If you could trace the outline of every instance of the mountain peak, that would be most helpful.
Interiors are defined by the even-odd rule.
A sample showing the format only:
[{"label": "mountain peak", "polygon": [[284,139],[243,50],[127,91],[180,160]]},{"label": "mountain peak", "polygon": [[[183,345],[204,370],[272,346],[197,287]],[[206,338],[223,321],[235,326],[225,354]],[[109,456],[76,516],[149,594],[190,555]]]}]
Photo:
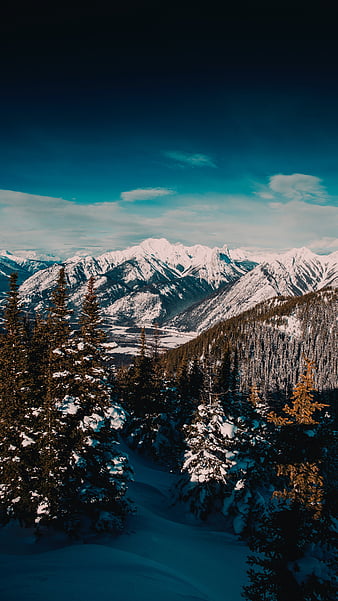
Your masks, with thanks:
[{"label": "mountain peak", "polygon": [[170,243],[167,239],[163,238],[149,238],[142,241],[139,246],[141,249],[147,252],[154,253],[157,255],[166,254],[171,251],[174,245]]},{"label": "mountain peak", "polygon": [[312,259],[319,256],[312,252],[309,248],[305,247],[301,247],[299,248],[295,248],[291,249],[284,254],[284,257],[294,257],[298,259]]}]

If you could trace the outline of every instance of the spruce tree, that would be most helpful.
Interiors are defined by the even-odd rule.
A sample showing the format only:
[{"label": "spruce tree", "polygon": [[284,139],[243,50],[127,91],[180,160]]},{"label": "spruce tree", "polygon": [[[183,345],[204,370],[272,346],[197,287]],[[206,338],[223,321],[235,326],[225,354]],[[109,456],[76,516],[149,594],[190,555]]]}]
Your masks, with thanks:
[{"label": "spruce tree", "polygon": [[7,297],[4,314],[4,332],[1,337],[0,345],[0,496],[1,518],[2,522],[12,519],[17,519],[24,525],[31,525],[34,519],[34,515],[36,500],[35,486],[36,482],[36,441],[35,420],[33,409],[32,388],[28,370],[29,366],[29,357],[28,342],[19,305],[17,274],[11,274],[9,282],[9,291]]},{"label": "spruce tree", "polygon": [[196,382],[195,377],[195,368],[192,376],[191,365],[189,368],[189,363],[187,359],[184,359],[177,368],[174,385],[177,398],[177,403],[180,408],[180,413],[182,420],[182,425],[190,422],[193,414],[198,404],[194,391]]},{"label": "spruce tree", "polygon": [[266,599],[270,601],[281,601],[288,598],[305,601],[327,601],[335,599],[334,583],[332,571],[333,555],[332,547],[333,531],[326,512],[325,492],[321,470],[322,450],[318,434],[320,427],[316,414],[324,408],[324,404],[317,402],[314,397],[315,388],[312,362],[305,358],[306,367],[294,389],[291,399],[292,403],[284,405],[283,412],[287,417],[277,415],[271,411],[269,418],[276,428],[279,457],[277,461],[277,472],[284,488],[275,490],[269,515],[265,516],[250,543],[250,547],[257,554],[250,557],[251,568],[249,572],[251,583],[245,589],[245,598],[251,601]]},{"label": "spruce tree", "polygon": [[261,514],[266,512],[276,479],[274,461],[274,442],[272,432],[272,426],[267,421],[268,406],[260,397],[257,385],[252,385],[249,395],[242,395],[233,409],[232,415],[227,417],[233,428],[233,433],[227,447],[232,454],[233,463],[229,473],[229,488],[232,492],[226,500],[223,511],[231,520],[235,532],[247,538],[254,532],[257,519]]},{"label": "spruce tree", "polygon": [[122,398],[127,399],[126,405],[130,413],[124,432],[127,444],[132,448],[152,458],[171,469],[177,467],[181,446],[181,435],[178,423],[178,412],[177,399],[171,384],[167,381],[164,370],[164,364],[158,350],[159,346],[158,331],[155,331],[156,336],[152,354],[148,355],[146,351],[146,341],[144,329],[141,330],[140,350],[134,361],[133,365],[128,369],[120,369],[118,375],[121,394]]},{"label": "spruce tree", "polygon": [[230,387],[231,371],[231,359],[230,352],[227,347],[223,352],[221,360],[216,372],[215,389],[219,394],[222,399],[225,407],[225,399]]},{"label": "spruce tree", "polygon": [[39,531],[42,525],[52,525],[62,529],[71,531],[73,527],[74,516],[71,507],[76,488],[76,479],[74,475],[74,462],[72,458],[72,453],[77,436],[77,433],[73,417],[78,401],[74,387],[74,356],[72,350],[71,330],[69,322],[71,313],[68,307],[68,303],[65,270],[61,267],[56,286],[51,295],[52,303],[47,320],[48,334],[48,346],[44,388],[45,395],[39,421],[40,431],[39,443],[40,451],[40,474],[39,503],[36,520]]},{"label": "spruce tree", "polygon": [[[205,386],[206,370],[200,364],[196,356],[192,361],[189,370],[188,380],[189,386],[189,396],[194,406],[196,406],[202,398],[202,396]],[[206,365],[206,359],[205,362]]]},{"label": "spruce tree", "polygon": [[186,504],[190,512],[200,519],[205,520],[210,515],[221,511],[227,492],[228,473],[232,462],[227,449],[228,432],[222,405],[215,395],[212,399],[207,399],[199,405],[193,417],[192,423],[184,427],[186,438],[186,450],[182,467],[183,476],[179,481],[177,487],[177,498]]},{"label": "spruce tree", "polygon": [[101,325],[100,311],[94,288],[94,279],[90,277],[80,316],[80,333],[76,341],[77,353],[76,367],[77,397],[77,406],[74,418],[78,427],[78,435],[73,454],[75,465],[77,489],[73,507],[79,518],[81,527],[87,527],[96,531],[118,531],[122,529],[127,513],[132,509],[126,497],[127,483],[131,476],[132,471],[127,457],[121,450],[117,431],[122,427],[125,416],[121,406],[113,401],[112,389],[108,382],[102,344],[105,338]]},{"label": "spruce tree", "polygon": [[129,372],[129,392],[128,396],[129,404],[127,407],[131,414],[137,418],[153,412],[156,401],[154,397],[154,367],[152,358],[147,353],[147,346],[145,329],[141,327],[140,340],[140,349],[134,360],[133,364]]},{"label": "spruce tree", "polygon": [[36,313],[29,345],[29,369],[34,407],[35,414],[37,415],[41,412],[47,392],[47,381],[49,365],[49,335],[50,333],[47,321],[40,313]]}]

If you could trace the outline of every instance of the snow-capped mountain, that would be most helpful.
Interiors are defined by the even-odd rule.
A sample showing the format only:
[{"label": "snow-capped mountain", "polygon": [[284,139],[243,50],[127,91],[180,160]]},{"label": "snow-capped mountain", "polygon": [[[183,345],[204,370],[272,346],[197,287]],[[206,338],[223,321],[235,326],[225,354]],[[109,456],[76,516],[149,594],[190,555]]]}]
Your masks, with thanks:
[{"label": "snow-capped mountain", "polygon": [[[257,264],[247,259],[241,261],[232,259],[227,248],[210,248],[200,245],[189,247],[179,244],[170,244],[166,239],[147,239],[139,245],[124,250],[106,253],[96,258],[76,256],[66,260],[64,264],[71,304],[76,309],[82,302],[88,278],[94,275],[99,301],[104,313],[112,323],[123,325],[147,325],[155,321],[162,322],[219,289],[223,286],[237,281]],[[51,288],[56,284],[60,265],[52,265],[29,278],[21,287],[20,292],[25,304],[34,309],[42,309],[48,302]]]},{"label": "snow-capped mountain", "polygon": [[[164,239],[147,239],[139,245],[122,250],[108,252],[98,257],[78,256],[67,259],[64,264],[71,305],[76,311],[81,305],[89,277],[94,276],[99,302],[108,323],[123,326],[135,326],[150,325],[157,322],[182,331],[202,331],[221,320],[240,313],[262,301],[275,296],[299,295],[328,286],[338,286],[338,252],[327,255],[317,255],[305,248],[291,250],[284,254],[256,252],[250,252],[245,249],[211,248],[201,245],[187,247],[180,243],[172,244]],[[51,290],[55,285],[61,264],[50,264],[28,258],[8,254],[0,256],[0,264],[7,265],[6,280],[10,271],[19,271],[21,282],[20,293],[24,304],[31,310],[43,309],[48,306]]]},{"label": "snow-capped mountain", "polygon": [[18,282],[22,283],[33,274],[42,269],[45,269],[55,262],[51,260],[39,258],[33,254],[29,253],[23,253],[23,256],[13,254],[6,250],[0,250],[0,296],[8,290],[8,279],[10,274],[14,272],[18,274]]},{"label": "snow-capped mountain", "polygon": [[317,255],[305,248],[291,250],[282,255],[278,255],[270,262],[264,261],[242,277],[231,286],[226,287],[177,316],[170,321],[170,326],[181,330],[202,332],[220,321],[237,315],[263,301],[276,296],[297,296],[329,286],[338,287],[338,252],[327,255]]}]

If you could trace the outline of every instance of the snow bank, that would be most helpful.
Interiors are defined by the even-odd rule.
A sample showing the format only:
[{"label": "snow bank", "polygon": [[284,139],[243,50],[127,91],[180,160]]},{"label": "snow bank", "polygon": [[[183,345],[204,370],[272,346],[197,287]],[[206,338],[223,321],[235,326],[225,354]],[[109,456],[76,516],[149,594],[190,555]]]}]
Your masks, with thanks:
[{"label": "snow bank", "polygon": [[165,472],[128,450],[135,473],[136,481],[130,484],[129,495],[136,503],[137,511],[129,520],[127,531],[119,536],[100,535],[88,544],[69,545],[64,539],[42,540],[36,544],[30,531],[11,526],[0,529],[0,597],[2,601],[119,601],[237,601],[242,601],[241,590],[246,577],[246,547],[233,536],[224,532],[213,531],[210,526],[186,523],[180,508],[171,505],[170,489],[176,476]]},{"label": "snow bank", "polygon": [[82,545],[65,548],[36,556],[21,557],[7,556],[0,559],[6,578],[1,587],[2,601],[58,601],[62,599],[74,601],[114,601],[118,599],[125,601],[147,601],[160,599],[164,601],[200,600],[206,601],[207,597],[178,574],[154,561],[142,558],[135,554],[97,545]]}]

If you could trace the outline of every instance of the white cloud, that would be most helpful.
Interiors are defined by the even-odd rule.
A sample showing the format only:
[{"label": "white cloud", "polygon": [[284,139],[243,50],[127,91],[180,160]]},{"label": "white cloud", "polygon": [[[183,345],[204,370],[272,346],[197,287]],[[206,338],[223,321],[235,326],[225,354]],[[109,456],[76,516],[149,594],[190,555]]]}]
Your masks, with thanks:
[{"label": "white cloud", "polygon": [[314,249],[318,252],[332,252],[338,250],[338,238],[330,237],[326,236],[321,238],[317,240],[312,241],[309,245],[309,248]]},{"label": "white cloud", "polygon": [[216,168],[217,166],[209,156],[204,154],[196,153],[188,153],[180,151],[164,151],[164,155],[169,158],[173,160],[181,165],[187,165],[193,167],[209,167]]},{"label": "white cloud", "polygon": [[[277,174],[269,178],[269,188],[271,191],[291,200],[300,200],[320,202],[325,202],[328,196],[320,178],[310,175],[296,173],[289,175]],[[267,198],[266,193],[262,192],[261,196]]]},{"label": "white cloud", "polygon": [[170,195],[175,193],[174,190],[166,188],[146,188],[142,189],[137,189],[126,191],[121,193],[121,200],[128,202],[133,202],[139,200],[150,200],[159,197]]},{"label": "white cloud", "polygon": [[139,223],[127,219],[117,202],[108,202],[88,204],[81,204],[59,198],[41,196],[12,191],[0,190],[0,248],[17,251],[29,249],[46,252],[55,253],[63,257],[69,256],[78,252],[86,252],[90,254],[98,254],[104,248],[117,248],[123,246],[125,240],[127,245],[131,236],[138,235]]},{"label": "white cloud", "polygon": [[277,210],[283,207],[283,203],[277,202],[272,202],[268,203],[268,206],[273,209]]},{"label": "white cloud", "polygon": [[29,249],[65,257],[79,253],[97,255],[108,250],[121,249],[149,237],[165,237],[174,242],[180,241],[186,244],[202,243],[212,246],[251,246],[261,248],[284,249],[307,245],[318,252],[328,252],[338,249],[338,207],[297,200],[269,203],[258,201],[256,196],[208,194],[184,195],[174,195],[169,209],[156,204],[150,209],[142,204],[111,202],[84,204],[57,198],[39,196],[17,192],[0,190],[0,247],[15,252]]},{"label": "white cloud", "polygon": [[259,193],[259,196],[263,199],[267,199],[267,200],[275,198],[274,197],[274,195],[272,193],[264,191],[263,191]]}]

